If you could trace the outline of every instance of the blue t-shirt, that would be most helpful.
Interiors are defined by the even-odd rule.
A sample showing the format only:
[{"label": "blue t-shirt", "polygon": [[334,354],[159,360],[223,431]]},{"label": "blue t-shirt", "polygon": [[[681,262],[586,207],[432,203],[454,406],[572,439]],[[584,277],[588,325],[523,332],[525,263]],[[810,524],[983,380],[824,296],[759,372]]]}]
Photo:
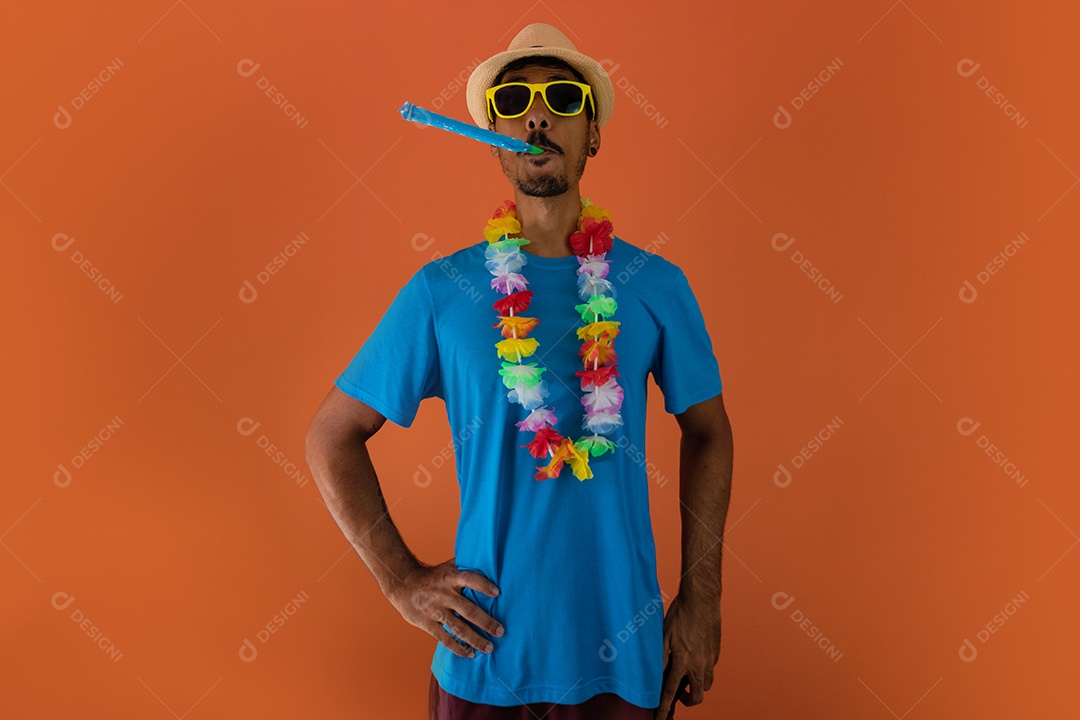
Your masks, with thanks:
[{"label": "blue t-shirt", "polygon": [[[644,708],[658,707],[662,688],[664,599],[656,576],[656,554],[650,516],[648,483],[660,481],[644,462],[647,380],[650,371],[663,393],[665,410],[675,415],[722,392],[719,369],[699,306],[683,271],[673,263],[615,236],[607,256],[617,307],[610,319],[621,322],[614,344],[619,383],[624,390],[621,425],[605,436],[616,444],[614,451],[588,459],[594,477],[578,481],[567,462],[558,478],[535,480],[536,467],[547,464],[521,447],[535,437],[515,426],[529,411],[508,399],[495,343],[502,339],[493,303],[504,295],[491,287],[492,274],[484,267],[487,239],[424,264],[402,288],[366,342],[334,383],[341,391],[365,403],[401,427],[409,428],[424,397],[443,398],[455,446],[461,505],[454,555],[457,567],[484,575],[501,589],[497,598],[465,587],[463,595],[505,626],[501,638],[472,626],[495,647],[492,653],[461,658],[439,643],[430,668],[443,690],[468,701],[503,706],[537,702],[577,704],[606,691]],[[527,252],[527,264],[522,270],[534,295],[525,316],[540,318],[529,336],[539,340],[539,349],[525,360],[539,362],[550,393],[544,401],[557,417],[556,431],[575,440],[588,432],[583,431],[577,329],[584,324],[578,310],[577,255],[547,259]]]}]

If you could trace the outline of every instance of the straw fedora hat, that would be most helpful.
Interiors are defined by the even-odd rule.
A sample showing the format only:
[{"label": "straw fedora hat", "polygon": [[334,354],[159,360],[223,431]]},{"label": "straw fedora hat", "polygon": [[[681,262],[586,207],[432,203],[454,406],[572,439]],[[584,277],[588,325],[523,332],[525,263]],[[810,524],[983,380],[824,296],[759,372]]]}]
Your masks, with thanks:
[{"label": "straw fedora hat", "polygon": [[506,50],[493,56],[477,66],[468,79],[466,97],[469,112],[478,126],[487,130],[488,122],[485,93],[505,65],[512,61],[525,56],[552,56],[562,59],[579,71],[592,90],[596,108],[595,118],[601,128],[606,124],[612,113],[614,98],[614,90],[609,76],[599,62],[577,51],[572,42],[561,32],[553,26],[542,23],[534,23],[523,28],[513,39]]}]

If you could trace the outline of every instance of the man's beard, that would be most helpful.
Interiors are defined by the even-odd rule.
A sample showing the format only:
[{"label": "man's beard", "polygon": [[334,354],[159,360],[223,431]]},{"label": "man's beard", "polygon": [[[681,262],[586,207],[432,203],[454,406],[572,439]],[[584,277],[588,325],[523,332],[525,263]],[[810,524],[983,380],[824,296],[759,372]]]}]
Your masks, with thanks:
[{"label": "man's beard", "polygon": [[[519,177],[514,180],[518,190],[525,195],[536,197],[552,197],[562,195],[570,189],[570,184],[565,174],[543,176],[536,178]],[[575,175],[580,178],[583,173],[587,159],[588,138],[586,138]],[[504,173],[506,168],[504,164]]]},{"label": "man's beard", "polygon": [[553,197],[563,194],[569,190],[569,183],[567,178],[564,174],[534,178],[517,178],[517,189],[525,195],[536,197]]}]

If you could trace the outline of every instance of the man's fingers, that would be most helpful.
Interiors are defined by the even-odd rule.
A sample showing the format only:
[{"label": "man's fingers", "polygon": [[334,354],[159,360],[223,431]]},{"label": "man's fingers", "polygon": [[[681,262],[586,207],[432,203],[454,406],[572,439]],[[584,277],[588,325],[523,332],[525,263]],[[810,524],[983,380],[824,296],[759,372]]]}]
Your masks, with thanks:
[{"label": "man's fingers", "polygon": [[440,625],[436,625],[431,631],[432,635],[443,645],[457,655],[463,657],[474,657],[475,651],[463,645],[452,636]]},{"label": "man's fingers", "polygon": [[[459,591],[452,601],[454,609],[463,617],[494,637],[500,637],[505,631],[501,623],[487,613],[478,605]],[[456,578],[460,588],[467,587],[490,596],[497,596],[499,592],[497,586],[482,575],[471,571],[458,571]]]},{"label": "man's fingers", "polygon": [[682,701],[684,705],[690,705],[695,703],[689,702],[690,692],[690,677],[688,674],[684,674],[681,678],[672,704]]},{"label": "man's fingers", "polygon": [[461,618],[452,612],[445,612],[440,609],[433,614],[435,621],[443,625],[463,642],[481,652],[490,653],[489,646],[493,651],[493,646],[488,640],[484,638]]},{"label": "man's fingers", "polygon": [[674,701],[678,683],[682,676],[681,672],[677,672],[678,669],[669,664],[668,669],[664,676],[660,703],[657,709],[656,720],[665,720],[668,716],[672,705]]},{"label": "man's fingers", "polygon": [[495,584],[480,574],[470,571],[458,571],[457,579],[460,586],[468,587],[493,597],[499,595],[499,589]]},{"label": "man's fingers", "polygon": [[477,605],[462,595],[458,595],[454,600],[454,609],[463,617],[474,625],[484,630],[494,637],[500,637],[504,631],[501,624]]},{"label": "man's fingers", "polygon": [[696,705],[702,703],[704,693],[702,677],[700,673],[696,673],[691,677],[690,684],[690,696],[684,700],[686,705]]}]

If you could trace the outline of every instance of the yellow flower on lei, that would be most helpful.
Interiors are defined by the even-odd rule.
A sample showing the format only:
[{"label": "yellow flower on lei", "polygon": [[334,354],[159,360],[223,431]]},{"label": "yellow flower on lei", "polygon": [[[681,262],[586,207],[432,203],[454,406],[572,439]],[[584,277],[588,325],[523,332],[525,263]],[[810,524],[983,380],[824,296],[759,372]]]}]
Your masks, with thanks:
[{"label": "yellow flower on lei", "polygon": [[519,352],[521,357],[528,357],[534,353],[539,344],[539,340],[532,338],[508,338],[495,343],[499,356],[508,361],[517,361]]},{"label": "yellow flower on lei", "polygon": [[513,215],[508,214],[502,217],[489,219],[484,230],[484,235],[489,243],[494,243],[499,241],[503,235],[513,235],[521,232],[521,225],[519,220]]},{"label": "yellow flower on lei", "polygon": [[611,220],[611,216],[609,212],[591,203],[587,197],[583,202],[583,206],[579,220],[579,231],[585,217],[593,217],[599,222],[603,220]]},{"label": "yellow flower on lei", "polygon": [[595,338],[606,332],[612,338],[616,337],[619,333],[618,327],[621,321],[596,321],[583,326],[577,329],[577,337],[582,340]]},{"label": "yellow flower on lei", "polygon": [[567,460],[575,477],[582,481],[594,477],[589,464],[589,454],[587,450],[580,449],[571,441],[567,441],[567,448],[570,454]]}]

